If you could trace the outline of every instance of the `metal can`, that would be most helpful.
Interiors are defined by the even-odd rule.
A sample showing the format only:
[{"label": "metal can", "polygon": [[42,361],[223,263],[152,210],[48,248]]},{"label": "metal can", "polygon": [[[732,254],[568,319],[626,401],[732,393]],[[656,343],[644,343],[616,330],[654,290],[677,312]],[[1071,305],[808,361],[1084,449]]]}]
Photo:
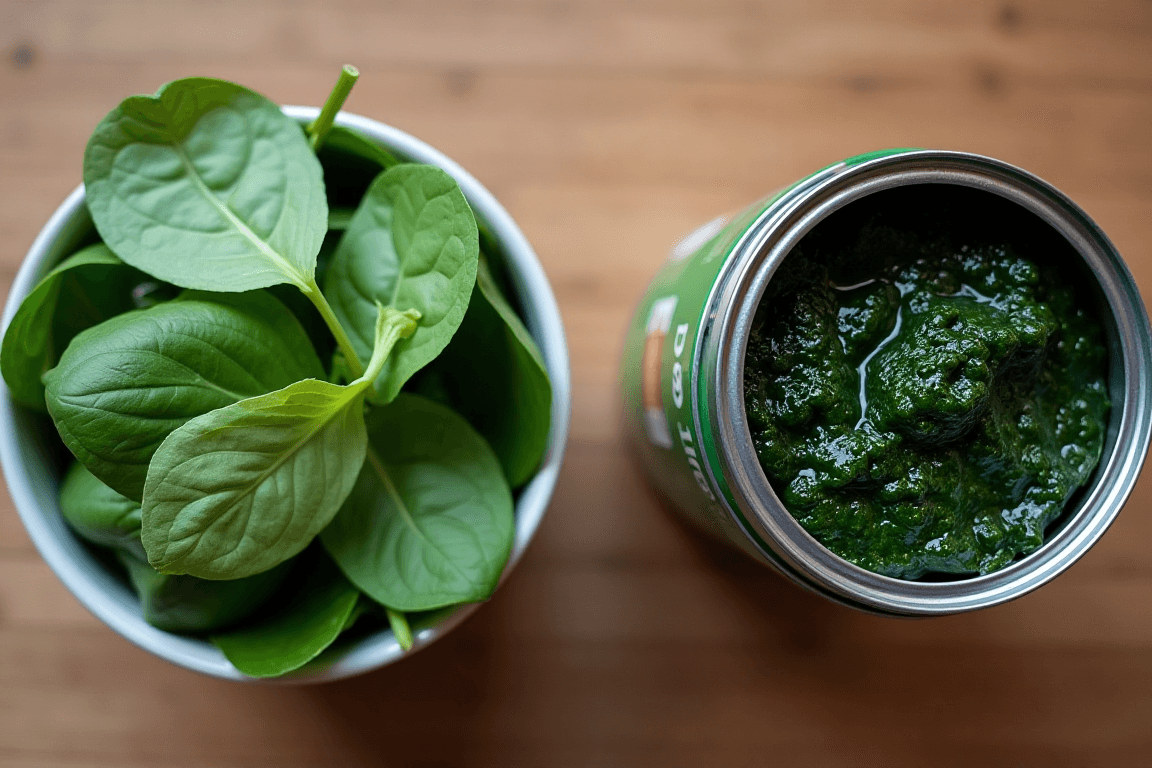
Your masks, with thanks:
[{"label": "metal can", "polygon": [[[804,586],[842,604],[873,613],[908,616],[949,614],[1001,604],[1039,587],[1067,569],[1097,541],[1117,515],[1137,480],[1152,434],[1152,331],[1133,278],[1110,241],[1086,214],[1062,193],[1030,173],[990,158],[961,152],[899,149],[859,155],[823,169],[737,213],[715,219],[681,240],[641,301],[626,337],[621,374],[626,430],[652,482],[675,510],[699,527]],[[909,581],[878,575],[845,561],[820,545],[786,510],[759,465],[749,430],[743,396],[744,355],[753,318],[770,278],[793,246],[820,221],[840,208],[880,191],[911,185],[957,185],[1004,198],[1039,218],[1063,237],[1081,260],[1109,349],[1108,387],[1112,405],[1101,461],[1079,499],[1039,549],[990,574],[944,581]]]}]

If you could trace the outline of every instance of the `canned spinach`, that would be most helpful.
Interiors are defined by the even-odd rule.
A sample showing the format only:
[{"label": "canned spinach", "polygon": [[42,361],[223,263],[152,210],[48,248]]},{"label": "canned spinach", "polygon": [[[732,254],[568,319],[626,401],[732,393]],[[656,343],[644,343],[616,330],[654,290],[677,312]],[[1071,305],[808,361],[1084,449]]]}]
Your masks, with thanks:
[{"label": "canned spinach", "polygon": [[622,378],[630,434],[656,487],[690,520],[805,586],[856,608],[900,616],[948,613],[994,605],[1025,593],[1065,570],[1101,536],[1131,491],[1149,443],[1150,337],[1147,318],[1130,274],[1109,241],[1080,209],[1042,180],[995,160],[956,152],[895,150],[860,156],[825,169],[731,217],[714,220],[679,243],[642,301],[627,338]]}]

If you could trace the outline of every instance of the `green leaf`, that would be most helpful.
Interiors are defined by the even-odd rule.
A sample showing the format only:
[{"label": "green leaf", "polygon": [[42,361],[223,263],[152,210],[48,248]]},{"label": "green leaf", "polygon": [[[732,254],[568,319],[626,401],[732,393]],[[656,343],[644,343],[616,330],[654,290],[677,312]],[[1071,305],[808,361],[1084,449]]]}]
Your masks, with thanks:
[{"label": "green leaf", "polygon": [[194,418],[168,436],[152,459],[144,492],[144,543],[151,564],[163,573],[187,573],[209,579],[234,579],[262,571],[300,552],[329,521],[351,489],[364,457],[365,439],[362,406],[363,391],[309,379],[264,396],[248,399]]},{"label": "green leaf", "polygon": [[281,591],[281,596],[251,621],[228,633],[214,634],[210,639],[240,672],[255,677],[275,677],[299,668],[316,657],[335,640],[350,623],[360,597],[359,593],[331,562],[321,549],[315,548],[299,558],[288,583]]},{"label": "green leaf", "polygon": [[141,516],[140,504],[118,493],[100,481],[79,462],[74,462],[66,474],[60,488],[60,507],[64,517],[79,536],[95,544],[135,553],[140,558],[144,558],[144,551],[140,542]]},{"label": "green leaf", "polygon": [[327,136],[324,147],[321,151],[339,152],[354,156],[378,166],[378,170],[386,170],[401,163],[398,159],[390,152],[374,141],[364,136],[353,129],[338,125],[332,127]]},{"label": "green leaf", "polygon": [[420,324],[412,337],[398,344],[375,384],[381,403],[394,398],[406,380],[437,356],[446,347],[464,317],[475,279],[478,252],[478,237],[474,217],[456,182],[446,172],[429,165],[401,164],[380,175],[371,185],[340,243],[327,277],[325,293],[338,320],[348,331],[357,354],[364,358],[370,352],[377,303],[401,310],[415,309],[421,313]]},{"label": "green leaf", "polygon": [[328,225],[329,231],[343,231],[347,229],[355,212],[355,208],[339,207],[329,207]]},{"label": "green leaf", "polygon": [[362,399],[396,341],[415,330],[415,317],[382,308],[377,324],[377,344],[366,375],[345,387],[313,379],[296,382],[276,392],[240,401],[190,420],[170,434],[150,460],[143,498],[143,542],[150,563],[162,573],[187,574],[209,579],[233,579],[259,573],[300,552],[333,517],[355,484],[367,448]]},{"label": "green leaf", "polygon": [[320,534],[323,543],[347,577],[366,594],[395,611],[422,611],[456,603],[484,600],[493,593],[510,552],[513,533],[513,501],[498,461],[482,437],[453,411],[414,395],[401,394],[390,404],[369,413],[369,454],[354,490],[331,524]]},{"label": "green leaf", "polygon": [[189,288],[235,293],[287,282],[306,289],[313,279],[316,256],[327,227],[327,206],[321,168],[299,124],[282,114],[274,102],[231,82],[193,77],[162,86],[154,96],[136,96],[126,99],[100,122],[89,140],[84,157],[84,178],[88,206],[101,237],[122,260],[160,279]]},{"label": "green leaf", "polygon": [[[399,163],[397,159],[370,140],[353,130],[339,126],[334,126],[327,141],[316,154],[324,170],[324,179],[330,213],[333,208],[354,210],[375,178],[383,171]],[[330,216],[329,227],[334,228]]]},{"label": "green leaf", "polygon": [[[265,289],[283,303],[297,318],[307,333],[320,359],[329,361],[336,346],[331,330],[311,299],[295,286],[283,284]],[[340,238],[343,232],[330,229],[317,256],[316,274],[318,279],[325,274]]]},{"label": "green leaf", "polygon": [[485,261],[481,259],[476,286],[463,323],[451,342],[434,364],[454,406],[487,440],[498,457],[511,487],[519,487],[531,477],[546,450],[550,426],[552,396],[551,385],[541,353],[521,321],[498,288]]},{"label": "green leaf", "polygon": [[[49,273],[22,302],[5,333],[0,354],[0,369],[15,402],[22,406],[42,411],[46,409],[41,375],[54,365],[61,352],[75,335],[85,329],[133,308],[132,289],[144,276],[138,271],[126,265],[103,244],[95,244],[71,256]],[[66,307],[66,311],[57,313],[58,306]]]},{"label": "green leaf", "polygon": [[236,624],[257,610],[271,598],[284,581],[292,567],[292,563],[285,563],[278,567],[247,578],[227,581],[210,581],[188,576],[162,575],[140,558],[121,551],[116,554],[127,571],[140,600],[143,618],[152,626],[170,632],[206,632],[222,629]]},{"label": "green leaf", "polygon": [[193,417],[252,396],[279,389],[302,378],[323,376],[323,370],[303,329],[287,309],[264,291],[235,295],[187,294],[185,298],[117,316],[79,334],[65,351],[58,366],[45,375],[48,408],[64,442],[98,479],[132,500],[141,500],[149,461],[159,445],[172,431]]}]

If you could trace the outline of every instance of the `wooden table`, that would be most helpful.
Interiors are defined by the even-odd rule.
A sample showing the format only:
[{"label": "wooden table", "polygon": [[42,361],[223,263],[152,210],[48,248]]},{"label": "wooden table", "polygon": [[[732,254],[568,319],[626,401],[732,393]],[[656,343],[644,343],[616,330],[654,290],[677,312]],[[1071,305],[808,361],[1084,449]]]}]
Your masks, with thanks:
[{"label": "wooden table", "polygon": [[518,571],[486,607],[446,639],[395,666],[344,683],[302,688],[228,684],[177,669],[133,647],[82,610],[39,559],[6,498],[0,511],[0,766],[478,766],[1145,765],[1152,743],[1152,490],[1147,475],[1113,529],[1075,568],[1045,589],[1003,607],[945,619],[900,622],[861,615],[800,591],[739,555],[701,541],[666,515],[629,461],[620,431],[616,370],[623,332],[635,302],[678,234],[844,156],[886,146],[929,146],[982,152],[1028,168],[1070,194],[1108,231],[1146,292],[1152,289],[1152,2],[878,0],[852,3],[739,0],[509,0],[272,2],[14,2],[0,3],[0,175],[0,281],[9,282],[40,225],[78,181],[82,151],[92,126],[121,98],[194,73],[237,80],[284,104],[321,102],[344,61],[364,73],[347,107],[418,135],[463,163],[502,200],[536,247],[564,312],[573,367],[573,426],[566,462],[550,512]]}]

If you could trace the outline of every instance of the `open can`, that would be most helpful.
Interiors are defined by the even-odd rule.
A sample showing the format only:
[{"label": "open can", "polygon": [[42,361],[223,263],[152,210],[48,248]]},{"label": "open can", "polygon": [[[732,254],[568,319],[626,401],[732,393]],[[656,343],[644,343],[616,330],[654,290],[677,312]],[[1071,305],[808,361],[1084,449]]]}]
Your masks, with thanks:
[{"label": "open can", "polygon": [[[1145,459],[1152,429],[1152,332],[1134,280],[1111,242],[1084,212],[1050,184],[1009,164],[973,154],[930,150],[889,150],[857,156],[825,168],[733,215],[716,218],[679,242],[641,301],[626,337],[621,373],[626,430],[656,490],[689,521],[809,589],[842,604],[873,613],[906,616],[950,614],[997,605],[1036,589],[1068,568],[1100,538],[1128,498]],[[1087,286],[1080,286],[1102,325],[1108,349],[1107,385],[1111,404],[1100,463],[1036,550],[989,574],[945,580],[906,581],[870,572],[836,556],[808,533],[783,505],[757,460],[744,403],[744,359],[753,318],[770,279],[791,250],[817,224],[836,211],[875,193],[914,185],[955,185],[1006,200],[1052,229],[1070,245]]]}]

